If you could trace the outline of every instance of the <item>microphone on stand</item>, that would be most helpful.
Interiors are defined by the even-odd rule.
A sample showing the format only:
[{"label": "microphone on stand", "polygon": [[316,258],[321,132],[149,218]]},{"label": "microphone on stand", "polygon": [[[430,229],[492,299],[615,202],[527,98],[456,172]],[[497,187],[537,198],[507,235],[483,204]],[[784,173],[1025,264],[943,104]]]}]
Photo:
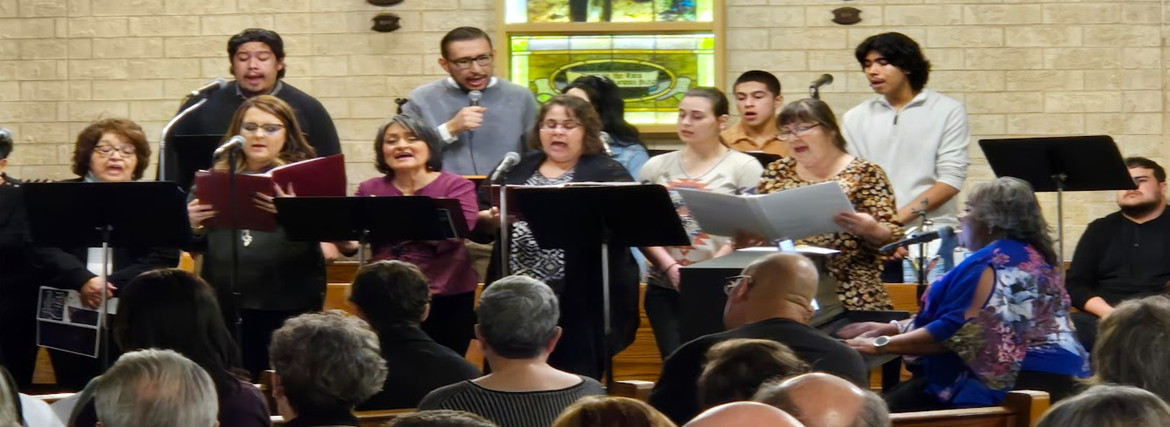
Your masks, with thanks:
[{"label": "microphone on stand", "polygon": [[9,144],[13,144],[13,139],[11,130],[7,128],[0,128],[0,142],[5,142]]},{"label": "microphone on stand", "polygon": [[200,87],[190,92],[189,96],[199,96],[204,93],[212,91],[226,88],[228,82],[223,78],[217,78]]},{"label": "microphone on stand", "polygon": [[928,242],[943,238],[949,238],[955,234],[954,227],[946,226],[934,231],[912,235],[902,240],[883,246],[878,250],[883,252],[897,248],[915,244]]},{"label": "microphone on stand", "polygon": [[213,158],[218,158],[224,153],[228,151],[233,149],[242,150],[247,140],[243,137],[238,135],[234,136],[215,150],[213,154]]},{"label": "microphone on stand", "polygon": [[832,84],[834,80],[833,76],[830,74],[823,74],[815,80],[810,84],[809,88],[811,95],[814,99],[819,99],[819,88],[823,86]]},{"label": "microphone on stand", "polygon": [[508,152],[501,163],[493,172],[490,177],[489,182],[496,182],[503,174],[508,172],[519,162],[520,158],[519,154],[515,152]]}]

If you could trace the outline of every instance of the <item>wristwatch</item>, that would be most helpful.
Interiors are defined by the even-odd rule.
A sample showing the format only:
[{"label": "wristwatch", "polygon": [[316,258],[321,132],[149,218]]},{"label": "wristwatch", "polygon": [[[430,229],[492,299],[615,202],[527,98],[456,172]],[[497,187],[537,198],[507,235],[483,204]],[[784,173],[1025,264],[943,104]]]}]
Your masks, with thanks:
[{"label": "wristwatch", "polygon": [[875,338],[872,344],[875,349],[880,353],[884,353],[884,349],[890,341],[890,336],[880,336]]}]

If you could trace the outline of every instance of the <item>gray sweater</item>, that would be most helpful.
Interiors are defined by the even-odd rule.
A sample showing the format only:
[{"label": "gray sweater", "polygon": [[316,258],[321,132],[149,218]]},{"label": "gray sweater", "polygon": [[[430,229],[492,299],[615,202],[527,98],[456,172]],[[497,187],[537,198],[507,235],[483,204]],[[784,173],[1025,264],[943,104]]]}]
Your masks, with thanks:
[{"label": "gray sweater", "polygon": [[[523,152],[526,134],[534,124],[537,110],[537,104],[531,92],[527,88],[496,78],[494,84],[483,90],[480,105],[486,108],[484,123],[474,131],[460,133],[457,140],[446,145],[442,155],[443,171],[463,175],[488,175],[509,151]],[[441,126],[455,116],[459,110],[469,106],[468,93],[455,84],[453,79],[446,78],[418,87],[410,93],[408,103],[404,105],[404,112],[423,119],[432,126]]]}]

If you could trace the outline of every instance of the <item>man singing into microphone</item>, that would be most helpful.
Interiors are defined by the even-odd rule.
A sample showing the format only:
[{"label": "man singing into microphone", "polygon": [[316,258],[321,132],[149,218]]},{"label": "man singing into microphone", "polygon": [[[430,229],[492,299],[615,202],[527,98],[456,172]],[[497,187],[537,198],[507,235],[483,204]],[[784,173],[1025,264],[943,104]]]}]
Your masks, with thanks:
[{"label": "man singing into microphone", "polygon": [[[900,33],[884,33],[867,38],[855,49],[855,55],[873,90],[881,96],[862,102],[844,115],[843,131],[850,154],[878,164],[888,175],[893,187],[898,208],[896,220],[909,228],[920,226],[918,213],[925,199],[927,217],[933,221],[935,229],[945,226],[957,227],[957,201],[953,199],[959,192],[966,177],[969,160],[967,149],[970,137],[965,109],[958,101],[925,88],[930,70],[930,64],[915,41]],[[950,270],[954,265],[952,253],[958,242],[953,236],[934,245],[941,259],[934,275]],[[901,261],[886,264],[883,282],[900,282],[904,280]]]},{"label": "man singing into microphone", "polygon": [[471,27],[460,27],[448,32],[441,41],[441,57],[437,62],[451,77],[432,82],[417,88],[410,93],[408,102],[403,107],[406,114],[422,118],[429,124],[435,127],[446,144],[442,154],[443,171],[464,175],[488,175],[509,151],[523,152],[524,137],[535,121],[537,105],[532,93],[527,88],[493,76],[494,53],[490,38],[483,30]]},{"label": "man singing into microphone", "polygon": [[[207,103],[177,123],[167,136],[169,143],[165,154],[166,174],[162,179],[189,183],[190,177],[178,177],[177,153],[173,138],[177,136],[194,135],[221,135],[229,129],[232,116],[245,99],[261,95],[273,95],[288,103],[293,109],[306,137],[319,156],[327,156],[341,153],[340,140],[330,115],[318,100],[281,80],[285,74],[285,53],[282,39],[278,33],[269,30],[252,28],[245,30],[229,39],[227,46],[231,72],[235,79],[222,89],[213,89],[205,95],[208,99]],[[178,111],[183,111],[202,97],[190,97]]]}]

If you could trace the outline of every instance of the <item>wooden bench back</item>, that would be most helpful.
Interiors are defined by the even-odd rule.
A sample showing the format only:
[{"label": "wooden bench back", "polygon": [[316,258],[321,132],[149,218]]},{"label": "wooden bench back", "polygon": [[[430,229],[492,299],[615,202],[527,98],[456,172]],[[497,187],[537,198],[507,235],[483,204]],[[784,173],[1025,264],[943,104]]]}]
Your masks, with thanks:
[{"label": "wooden bench back", "polygon": [[[402,415],[416,412],[416,409],[398,409],[394,410],[358,411],[353,413],[357,418],[361,427],[381,427],[388,422]],[[284,418],[278,415],[271,416],[271,422],[273,427],[279,427],[283,426],[285,422]]]},{"label": "wooden bench back", "polygon": [[1041,417],[1048,409],[1050,405],[1048,393],[1040,391],[1021,391],[1010,391],[1002,406],[982,408],[958,409],[890,414],[893,427],[1031,427],[1036,425]]}]

